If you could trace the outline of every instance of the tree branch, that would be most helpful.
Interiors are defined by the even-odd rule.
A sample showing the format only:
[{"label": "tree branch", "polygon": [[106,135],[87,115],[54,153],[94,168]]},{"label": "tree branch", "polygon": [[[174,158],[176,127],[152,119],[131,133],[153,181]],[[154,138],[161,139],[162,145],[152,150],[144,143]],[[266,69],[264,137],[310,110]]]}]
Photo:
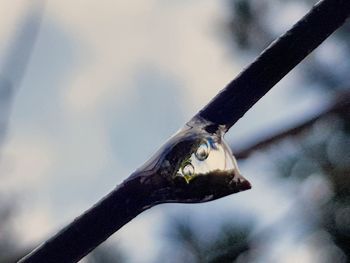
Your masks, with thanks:
[{"label": "tree branch", "polygon": [[[32,262],[75,262],[79,260],[121,227],[143,211],[159,203],[171,202],[194,203],[209,201],[251,188],[249,182],[241,176],[223,139],[223,134],[257,101],[296,65],[343,23],[350,12],[350,0],[324,0],[312,9],[309,14],[284,35],[275,42],[252,64],[245,70],[188,123],[183,130],[170,139],[150,161],[140,168],[100,202],[75,220],[64,229],[19,262],[25,263]],[[210,163],[210,157],[205,153],[206,149],[223,155],[225,167],[216,167],[205,172],[195,172],[193,164],[189,164],[198,152]],[[226,167],[226,163],[230,163],[231,167]]]},{"label": "tree branch", "polygon": [[316,122],[321,119],[334,114],[348,114],[350,118],[350,92],[346,92],[337,95],[333,102],[327,107],[312,117],[292,127],[280,131],[265,137],[256,142],[247,145],[233,152],[237,159],[244,159],[248,157],[256,151],[260,150],[288,137],[298,135],[304,130],[308,128]]},{"label": "tree branch", "polygon": [[350,0],[325,0],[319,2],[312,10],[288,31],[278,39],[273,42],[255,61],[244,70],[203,109],[197,114],[201,117],[217,124],[224,125],[229,129],[234,124],[262,97],[279,81],[327,38],[332,33],[343,24],[349,15],[350,5]]}]

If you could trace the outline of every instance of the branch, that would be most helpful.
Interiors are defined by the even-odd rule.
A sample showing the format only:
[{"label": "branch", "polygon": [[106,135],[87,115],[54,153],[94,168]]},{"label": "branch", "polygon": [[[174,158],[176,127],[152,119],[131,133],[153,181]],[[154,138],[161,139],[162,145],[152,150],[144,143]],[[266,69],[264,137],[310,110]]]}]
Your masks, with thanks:
[{"label": "branch", "polygon": [[319,120],[331,115],[336,114],[350,114],[350,92],[346,92],[337,95],[333,102],[327,107],[310,118],[290,128],[282,130],[274,134],[268,136],[246,146],[233,152],[237,159],[244,159],[250,156],[254,152],[260,150],[288,137],[298,135],[304,130],[308,128],[312,125]]},{"label": "branch", "polygon": [[350,0],[324,0],[315,5],[313,9],[287,32],[274,42],[250,65],[244,70],[202,110],[197,114],[201,117],[218,124],[225,125],[228,129],[234,124],[261,98],[277,83],[330,35],[339,27],[343,24],[349,15],[350,5]]},{"label": "branch", "polygon": [[[223,139],[224,133],[257,101],[296,65],[343,23],[350,12],[350,0],[324,0],[317,5],[298,23],[289,31],[275,42],[252,64],[245,70],[218,95],[201,111],[177,134],[168,141],[151,160],[133,174],[101,201],[19,262],[76,262],[105,240],[112,234],[143,211],[157,204],[169,202],[186,203],[194,203],[211,201],[250,188],[249,182],[240,175],[234,159]],[[209,170],[201,170],[200,161],[206,162]]]}]

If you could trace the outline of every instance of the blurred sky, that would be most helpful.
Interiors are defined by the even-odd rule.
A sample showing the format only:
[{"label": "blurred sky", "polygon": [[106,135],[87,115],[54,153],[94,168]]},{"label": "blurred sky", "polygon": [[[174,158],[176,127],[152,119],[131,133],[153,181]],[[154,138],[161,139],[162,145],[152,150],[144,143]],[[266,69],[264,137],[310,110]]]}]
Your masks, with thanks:
[{"label": "blurred sky", "polygon": [[[89,207],[107,193],[150,157],[153,152],[188,120],[237,74],[249,61],[229,47],[228,36],[223,27],[228,18],[227,1],[140,0],[122,1],[67,1],[53,0],[46,3],[39,33],[24,77],[15,94],[6,142],[2,149],[0,190],[14,196],[18,209],[14,225],[23,247],[43,240]],[[253,190],[225,198],[211,203],[198,205],[162,205],[143,213],[111,238],[117,241],[122,248],[129,249],[137,247],[138,253],[133,254],[133,262],[152,262],[152,258],[161,247],[160,228],[168,215],[176,214],[179,209],[194,215],[200,220],[210,220],[214,223],[227,214],[240,217],[257,214],[262,225],[272,222],[288,210],[293,201],[293,187],[273,187],[271,175],[263,157],[259,156],[252,159],[256,165],[241,163],[242,173],[253,182]],[[256,135],[258,131],[275,129],[277,124],[282,127],[305,117],[313,109],[319,107],[322,96],[311,90],[298,96],[298,79],[292,73],[251,110],[227,135],[228,141],[239,144]],[[4,58],[24,16],[37,1],[7,0],[1,2],[0,15],[0,59]],[[297,6],[289,12],[278,30],[285,30],[304,14],[307,9]]]}]

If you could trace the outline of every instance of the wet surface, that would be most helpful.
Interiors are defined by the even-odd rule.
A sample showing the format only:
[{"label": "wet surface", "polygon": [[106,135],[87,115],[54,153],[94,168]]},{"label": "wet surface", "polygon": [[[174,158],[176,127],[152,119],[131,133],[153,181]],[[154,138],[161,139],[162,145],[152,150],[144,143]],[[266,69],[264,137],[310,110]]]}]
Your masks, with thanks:
[{"label": "wet surface", "polygon": [[236,161],[223,137],[225,132],[224,127],[218,126],[197,117],[193,119],[188,123],[178,132],[167,141],[161,148],[146,164],[136,171],[132,178],[140,178],[141,182],[148,186],[152,186],[151,197],[152,203],[175,202],[184,202],[189,203],[210,201],[234,193],[252,188],[250,184],[240,173]]}]

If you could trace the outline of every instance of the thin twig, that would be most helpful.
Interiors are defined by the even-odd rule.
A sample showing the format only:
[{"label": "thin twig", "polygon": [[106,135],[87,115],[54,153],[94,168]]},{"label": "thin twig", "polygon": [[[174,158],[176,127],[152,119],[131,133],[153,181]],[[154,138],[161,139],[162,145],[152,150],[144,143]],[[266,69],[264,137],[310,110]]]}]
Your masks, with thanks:
[{"label": "thin twig", "polygon": [[198,114],[202,117],[210,121],[218,124],[225,125],[228,129],[234,124],[261,98],[278,82],[339,27],[343,24],[349,15],[350,5],[350,0],[325,0],[319,2],[313,9],[287,32],[274,42],[251,64],[244,70],[203,109]]},{"label": "thin twig", "polygon": [[330,105],[313,116],[291,127],[272,134],[252,143],[242,147],[241,149],[237,149],[233,150],[234,154],[237,159],[244,159],[248,157],[253,153],[259,150],[261,150],[275,143],[288,137],[297,135],[314,124],[316,122],[321,119],[334,114],[348,114],[350,118],[350,92],[349,92],[339,94]]},{"label": "thin twig", "polygon": [[[180,163],[198,143],[196,134],[186,134],[185,138],[177,141],[175,137],[169,140],[173,148],[164,147],[156,160],[148,164],[155,166],[150,171],[147,166],[137,171],[101,201],[27,256],[20,262],[77,262],[121,227],[143,211],[159,203],[168,202],[203,202],[212,200],[250,188],[249,183],[228,173],[221,173],[218,177],[215,171],[199,177],[187,184],[183,181],[168,177],[169,169],[172,173],[178,169]],[[213,136],[218,136],[218,125],[225,125],[227,130],[256,102],[285,75],[343,23],[350,14],[350,0],[324,0],[316,6],[298,23],[289,31],[275,42],[252,64],[245,70],[205,107],[194,119],[203,119],[215,125],[208,125],[203,128]]]}]

